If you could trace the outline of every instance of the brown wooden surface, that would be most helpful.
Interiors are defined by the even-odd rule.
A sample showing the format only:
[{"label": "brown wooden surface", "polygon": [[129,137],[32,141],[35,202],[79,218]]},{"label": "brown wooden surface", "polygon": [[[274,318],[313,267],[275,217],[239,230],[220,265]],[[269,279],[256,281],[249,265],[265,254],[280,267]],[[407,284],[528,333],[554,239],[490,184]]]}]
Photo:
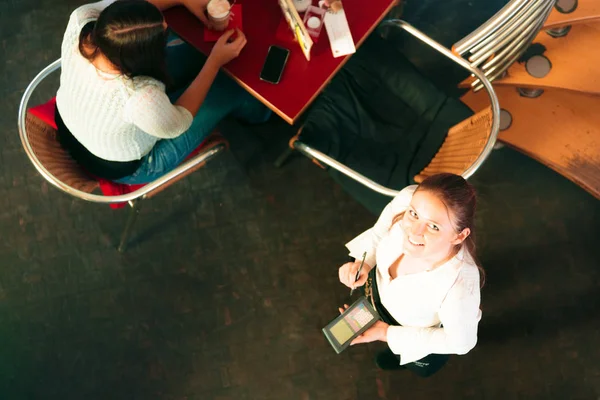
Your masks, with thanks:
[{"label": "brown wooden surface", "polygon": [[469,168],[476,160],[483,150],[489,138],[492,121],[492,116],[491,107],[487,108],[456,125],[449,130],[446,138],[438,151],[427,167],[414,178],[417,183],[419,183],[429,176],[443,172],[449,172],[457,174],[461,174]]},{"label": "brown wooden surface", "polygon": [[85,173],[81,168],[60,145],[57,139],[57,134],[56,130],[38,118],[28,113],[26,120],[26,131],[31,146],[36,156],[40,162],[52,175],[65,184],[73,188],[84,192],[91,193],[99,186],[98,182]]},{"label": "brown wooden surface", "polygon": [[589,22],[595,20],[600,20],[600,0],[578,0],[578,7],[572,13],[566,14],[560,12],[554,8],[544,25],[544,29],[559,27],[559,26],[570,25]]},{"label": "brown wooden surface", "polygon": [[[574,25],[568,35],[561,38],[553,38],[542,30],[533,42],[543,44],[547,49],[544,55],[550,60],[552,67],[550,73],[543,78],[532,77],[526,70],[525,63],[515,63],[509,68],[507,77],[494,81],[495,86],[504,85],[529,88],[558,88],[600,95],[600,53],[596,50],[600,42],[600,23]],[[470,86],[471,78],[461,82],[460,86],[465,87]]]},{"label": "brown wooden surface", "polygon": [[[514,88],[497,86],[496,90],[502,108],[510,112],[512,116],[512,124],[507,130],[499,132],[499,140],[544,164],[577,184],[600,199],[600,97],[559,90],[546,90],[542,96],[534,99],[521,97]],[[473,109],[479,109],[488,102],[485,93],[481,92],[476,93],[468,92],[461,100]]]}]

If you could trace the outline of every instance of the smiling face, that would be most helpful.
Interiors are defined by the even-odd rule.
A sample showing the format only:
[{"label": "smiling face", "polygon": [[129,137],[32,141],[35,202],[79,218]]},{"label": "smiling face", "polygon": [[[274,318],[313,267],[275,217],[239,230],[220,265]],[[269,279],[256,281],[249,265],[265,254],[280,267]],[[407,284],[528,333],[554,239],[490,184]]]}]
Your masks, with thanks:
[{"label": "smiling face", "polygon": [[471,233],[468,227],[461,232],[457,232],[451,213],[444,204],[433,192],[425,190],[417,190],[413,196],[411,202],[402,219],[402,227],[405,235],[404,246],[404,252],[412,257],[424,259],[429,259],[433,262],[441,261],[452,255],[453,249],[465,239]]}]

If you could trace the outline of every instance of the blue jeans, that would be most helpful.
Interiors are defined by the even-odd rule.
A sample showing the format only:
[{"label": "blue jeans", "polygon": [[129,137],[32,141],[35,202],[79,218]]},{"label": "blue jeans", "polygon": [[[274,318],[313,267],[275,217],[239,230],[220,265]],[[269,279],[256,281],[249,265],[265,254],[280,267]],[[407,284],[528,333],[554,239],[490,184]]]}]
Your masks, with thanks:
[{"label": "blue jeans", "polygon": [[[176,167],[209,136],[219,122],[229,115],[236,117],[251,123],[258,123],[265,122],[271,114],[269,110],[224,73],[219,72],[189,129],[177,138],[159,140],[148,154],[143,157],[140,167],[131,175],[115,181],[126,184],[141,184],[153,181]],[[169,97],[173,103],[183,92],[189,83],[193,80],[204,64],[207,58],[187,44],[182,42],[176,35],[170,33],[167,48],[167,66],[172,82],[173,89],[169,91]]]}]

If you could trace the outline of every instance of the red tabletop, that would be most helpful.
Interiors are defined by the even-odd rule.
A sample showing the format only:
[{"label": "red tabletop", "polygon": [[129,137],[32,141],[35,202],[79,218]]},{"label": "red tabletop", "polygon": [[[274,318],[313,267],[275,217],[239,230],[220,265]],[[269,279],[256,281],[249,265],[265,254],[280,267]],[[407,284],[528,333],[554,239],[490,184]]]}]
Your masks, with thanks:
[{"label": "red tabletop", "polygon": [[[238,58],[223,67],[237,82],[291,125],[310,104],[349,57],[333,58],[326,32],[324,28],[317,42],[313,45],[310,62],[306,60],[298,44],[291,41],[293,37],[290,32],[289,40],[275,35],[283,16],[277,0],[237,0],[243,6],[243,29],[248,41]],[[396,0],[343,0],[345,12],[354,41],[357,48],[396,3]],[[165,12],[166,21],[172,29],[186,41],[207,55],[214,43],[206,43],[203,39],[203,24],[183,7],[174,7]],[[280,83],[275,85],[260,80],[259,75],[270,45],[278,45],[290,49],[290,55]]]}]

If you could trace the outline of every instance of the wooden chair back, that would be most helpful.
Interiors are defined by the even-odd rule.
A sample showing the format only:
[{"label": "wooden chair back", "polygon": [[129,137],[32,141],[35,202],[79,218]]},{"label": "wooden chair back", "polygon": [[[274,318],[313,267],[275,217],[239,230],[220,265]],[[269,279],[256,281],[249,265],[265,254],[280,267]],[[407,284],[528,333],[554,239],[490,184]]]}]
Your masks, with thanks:
[{"label": "wooden chair back", "polygon": [[443,172],[448,172],[460,175],[464,173],[477,159],[483,151],[490,137],[493,118],[491,107],[488,107],[456,125],[450,129],[441,147],[428,165],[418,174],[414,178],[415,182],[419,183],[429,176]]},{"label": "wooden chair back", "polygon": [[49,172],[66,185],[89,194],[99,187],[98,182],[87,174],[59,143],[56,130],[45,122],[28,112],[26,119],[26,132],[30,144],[36,156],[40,162]]}]

